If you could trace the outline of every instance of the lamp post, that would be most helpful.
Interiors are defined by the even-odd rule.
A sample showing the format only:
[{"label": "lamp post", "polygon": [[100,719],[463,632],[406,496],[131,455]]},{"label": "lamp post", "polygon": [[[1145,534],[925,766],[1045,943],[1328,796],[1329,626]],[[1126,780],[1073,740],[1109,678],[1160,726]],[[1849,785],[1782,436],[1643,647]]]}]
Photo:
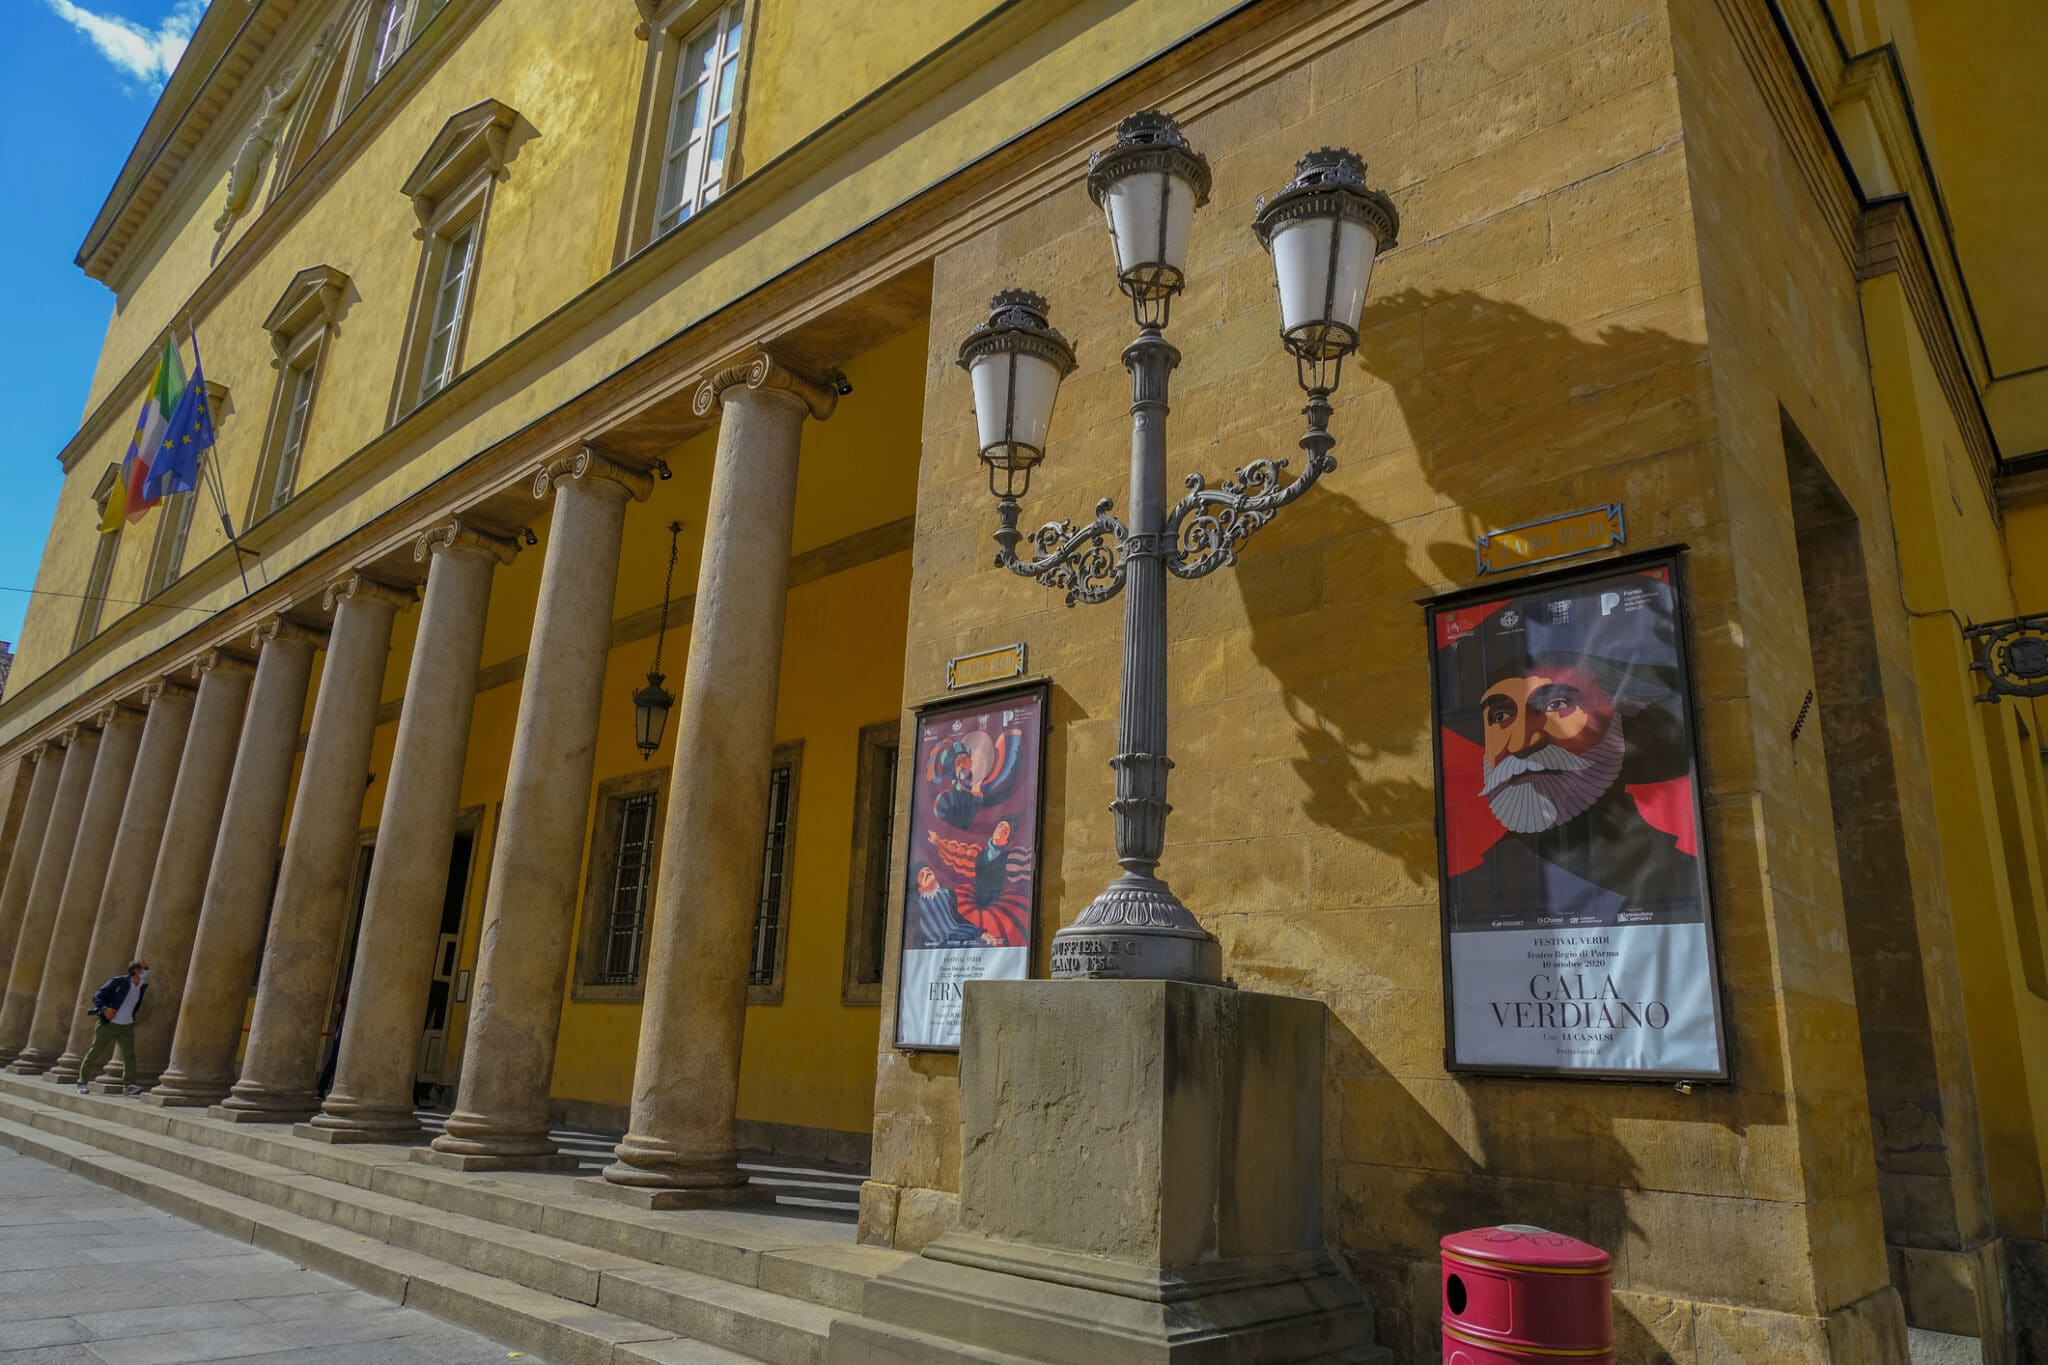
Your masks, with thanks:
[{"label": "lamp post", "polygon": [[1121,356],[1132,377],[1132,463],[1127,522],[1103,499],[1086,525],[1055,520],[1028,534],[1019,529],[1021,499],[1044,452],[1058,384],[1076,365],[1073,347],[1048,323],[1046,301],[1028,290],[998,293],[988,320],[968,336],[957,359],[972,381],[980,448],[998,504],[997,565],[1065,592],[1068,605],[1104,602],[1125,593],[1125,627],[1113,812],[1119,875],[1054,941],[1051,976],[1221,981],[1221,947],[1158,875],[1167,813],[1166,594],[1168,576],[1194,580],[1235,562],[1244,541],[1335,467],[1328,419],[1343,360],[1357,348],[1359,322],[1375,255],[1395,243],[1399,219],[1387,196],[1366,186],[1364,161],[1350,151],[1325,149],[1303,156],[1290,183],[1259,205],[1252,228],[1273,259],[1281,309],[1281,345],[1296,359],[1298,380],[1307,396],[1306,466],[1289,481],[1287,459],[1255,460],[1213,489],[1196,473],[1170,510],[1164,498],[1168,380],[1181,355],[1164,337],[1172,301],[1184,287],[1192,214],[1208,197],[1210,169],[1166,113],[1142,112],[1123,120],[1115,146],[1091,158],[1088,185],[1112,232],[1121,290],[1131,299],[1139,334]]}]

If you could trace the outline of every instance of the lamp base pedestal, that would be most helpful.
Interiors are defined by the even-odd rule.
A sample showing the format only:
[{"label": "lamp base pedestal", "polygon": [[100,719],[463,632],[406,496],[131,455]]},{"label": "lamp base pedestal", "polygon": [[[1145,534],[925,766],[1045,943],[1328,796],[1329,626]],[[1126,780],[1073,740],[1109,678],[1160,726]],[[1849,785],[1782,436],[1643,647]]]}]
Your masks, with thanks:
[{"label": "lamp base pedestal", "polygon": [[1282,1365],[1378,1365],[1391,1359],[1374,1344],[1372,1307],[1324,1246],[1321,1213],[1321,1100],[1325,1007],[1318,1002],[1161,980],[974,982],[966,990],[961,1060],[962,1162],[959,1224],[914,1259],[870,1282],[861,1314],[834,1324],[827,1365],[1020,1360],[1056,1365],[1145,1362],[1155,1365],[1215,1365],[1254,1360]]},{"label": "lamp base pedestal", "polygon": [[1127,873],[1115,879],[1075,922],[1054,935],[1049,973],[1053,980],[1106,979],[1175,981],[1214,986],[1222,982],[1220,945],[1162,880],[1156,877]]}]

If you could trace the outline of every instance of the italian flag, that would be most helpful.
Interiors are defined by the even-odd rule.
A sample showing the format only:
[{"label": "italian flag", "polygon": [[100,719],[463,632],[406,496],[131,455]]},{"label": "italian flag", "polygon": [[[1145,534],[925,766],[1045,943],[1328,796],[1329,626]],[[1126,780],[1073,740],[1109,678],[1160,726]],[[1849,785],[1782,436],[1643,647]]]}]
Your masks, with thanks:
[{"label": "italian flag", "polygon": [[151,465],[162,449],[167,429],[187,383],[175,341],[167,335],[132,440],[121,465],[116,486],[107,499],[100,529],[104,534],[119,530],[124,518],[128,523],[138,520],[161,499],[146,498],[144,489]]}]

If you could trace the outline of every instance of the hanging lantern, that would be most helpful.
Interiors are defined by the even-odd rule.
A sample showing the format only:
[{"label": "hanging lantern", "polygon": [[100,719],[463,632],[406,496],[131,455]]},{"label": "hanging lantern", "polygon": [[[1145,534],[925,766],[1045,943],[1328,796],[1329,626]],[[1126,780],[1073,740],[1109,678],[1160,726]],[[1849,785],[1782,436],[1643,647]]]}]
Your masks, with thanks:
[{"label": "hanging lantern", "polygon": [[661,657],[664,644],[681,528],[680,521],[672,521],[668,528],[671,532],[671,549],[664,585],[654,660],[647,674],[647,684],[634,693],[636,745],[645,761],[650,759],[661,744],[668,714],[676,698],[663,685],[666,677],[661,671]]}]

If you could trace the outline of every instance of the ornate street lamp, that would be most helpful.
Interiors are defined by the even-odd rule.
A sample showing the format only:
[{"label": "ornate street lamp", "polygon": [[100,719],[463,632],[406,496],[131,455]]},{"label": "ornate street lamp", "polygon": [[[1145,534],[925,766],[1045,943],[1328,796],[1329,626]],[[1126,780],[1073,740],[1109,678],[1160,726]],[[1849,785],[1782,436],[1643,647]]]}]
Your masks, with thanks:
[{"label": "ornate street lamp", "polygon": [[[958,362],[972,378],[982,458],[998,501],[997,565],[1065,592],[1068,605],[1103,602],[1126,590],[1124,648],[1113,817],[1120,874],[1054,941],[1052,977],[1102,976],[1219,982],[1221,947],[1157,875],[1167,813],[1166,576],[1195,579],[1234,563],[1245,540],[1335,467],[1328,424],[1343,359],[1357,349],[1360,319],[1374,258],[1395,243],[1399,219],[1387,196],[1366,186],[1364,161],[1349,151],[1326,149],[1302,157],[1293,180],[1259,205],[1252,229],[1272,256],[1281,307],[1283,348],[1296,358],[1299,383],[1308,396],[1305,468],[1286,483],[1287,459],[1256,460],[1214,489],[1197,473],[1172,509],[1165,506],[1165,425],[1169,377],[1181,355],[1164,337],[1172,299],[1183,290],[1192,213],[1208,197],[1210,170],[1170,117],[1155,110],[1124,119],[1116,145],[1090,159],[1089,192],[1106,214],[1117,256],[1119,287],[1130,297],[1140,333],[1121,356],[1132,377],[1133,450],[1128,524],[1103,499],[1086,526],[1056,520],[1027,535],[1019,529],[1019,499],[1042,458],[1057,385],[1075,366],[1073,347],[1049,324],[1044,298],[1020,289],[997,294],[990,317],[962,346]],[[1032,558],[1017,554],[1028,538]]]},{"label": "ornate street lamp", "polygon": [[660,670],[681,527],[679,520],[669,523],[672,540],[660,611],[655,655],[647,676],[647,684],[634,692],[636,745],[646,762],[660,746],[668,714],[675,701],[675,696],[664,688],[665,676]]}]

